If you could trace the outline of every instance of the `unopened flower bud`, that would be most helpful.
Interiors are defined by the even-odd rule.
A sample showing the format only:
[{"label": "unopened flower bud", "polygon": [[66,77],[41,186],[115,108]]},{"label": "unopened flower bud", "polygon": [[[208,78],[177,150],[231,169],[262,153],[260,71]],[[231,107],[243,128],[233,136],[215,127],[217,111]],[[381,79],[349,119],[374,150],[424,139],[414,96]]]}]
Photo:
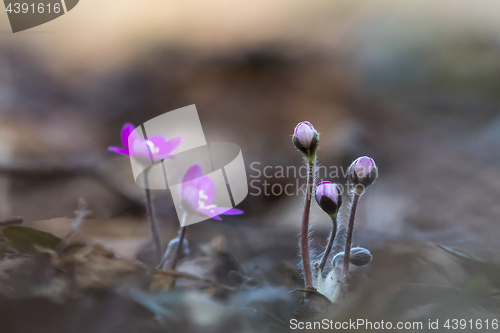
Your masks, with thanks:
[{"label": "unopened flower bud", "polygon": [[336,217],[339,209],[342,203],[341,189],[340,189],[339,185],[327,181],[319,183],[317,186],[315,196],[318,204],[326,213],[332,217]]},{"label": "unopened flower bud", "polygon": [[366,249],[361,247],[353,247],[355,248],[351,248],[350,260],[349,260],[351,264],[358,266],[364,266],[370,263],[373,257],[372,256],[369,250]]},{"label": "unopened flower bud", "polygon": [[350,166],[348,170],[348,176],[349,180],[353,183],[357,191],[359,190],[358,194],[362,194],[363,190],[368,186],[373,183],[378,176],[378,170],[376,165],[373,159],[367,156],[363,156],[355,160]]},{"label": "unopened flower bud", "polygon": [[[353,247],[351,249],[349,262],[356,266],[365,266],[370,263],[373,258],[369,250],[361,247]],[[334,267],[338,267],[343,264],[344,256],[344,252],[340,252],[335,255],[332,262]]]},{"label": "unopened flower bud", "polygon": [[293,140],[294,145],[309,159],[313,158],[317,149],[319,141],[319,135],[310,122],[306,121],[298,123],[294,131]]},{"label": "unopened flower bud", "polygon": [[339,252],[334,256],[332,261],[333,265],[333,267],[340,267],[342,265],[344,257],[344,252]]}]

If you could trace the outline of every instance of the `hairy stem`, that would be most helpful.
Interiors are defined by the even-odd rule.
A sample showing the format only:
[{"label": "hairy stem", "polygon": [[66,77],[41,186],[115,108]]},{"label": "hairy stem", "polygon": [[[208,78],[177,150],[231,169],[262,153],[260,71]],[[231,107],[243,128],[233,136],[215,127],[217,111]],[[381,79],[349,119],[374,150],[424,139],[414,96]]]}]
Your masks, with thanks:
[{"label": "hairy stem", "polygon": [[179,233],[179,241],[176,248],[174,257],[169,268],[170,270],[174,271],[180,256],[187,227],[188,226],[184,226],[185,223],[187,218],[187,214],[183,214],[183,219]]},{"label": "hairy stem", "polygon": [[152,238],[155,245],[156,254],[157,258],[156,259],[156,263],[159,264],[162,258],[162,251],[159,233],[159,227],[156,220],[153,208],[150,189],[148,187],[148,175],[149,171],[147,169],[144,174],[146,200],[147,212],[151,227]]},{"label": "hairy stem", "polygon": [[309,254],[309,242],[308,238],[309,234],[309,219],[311,202],[312,192],[314,182],[315,160],[308,162],[309,169],[308,173],[308,177],[306,190],[305,203],[302,220],[301,241],[301,251],[303,267],[305,278],[305,289],[313,289],[312,279],[312,275]]},{"label": "hairy stem", "polygon": [[318,267],[319,270],[322,271],[326,263],[332,249],[334,241],[336,235],[337,227],[336,216],[332,218],[333,227],[328,241],[328,242],[327,246],[324,252],[320,263]]},{"label": "hairy stem", "polygon": [[348,229],[345,249],[344,256],[344,263],[343,274],[346,278],[348,276],[349,270],[350,251],[351,247],[353,231],[356,211],[358,202],[360,196],[355,189],[354,194],[353,201],[352,203]]}]

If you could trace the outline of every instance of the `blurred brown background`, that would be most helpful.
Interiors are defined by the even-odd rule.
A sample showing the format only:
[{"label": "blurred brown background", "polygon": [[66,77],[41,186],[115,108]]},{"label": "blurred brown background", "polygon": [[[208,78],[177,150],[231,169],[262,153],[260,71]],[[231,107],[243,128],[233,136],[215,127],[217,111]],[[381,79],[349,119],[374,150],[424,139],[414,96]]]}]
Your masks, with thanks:
[{"label": "blurred brown background", "polygon": [[[256,161],[273,166],[302,165],[290,139],[295,124],[309,119],[321,134],[320,164],[346,166],[360,155],[372,156],[380,167],[380,178],[361,202],[356,241],[368,246],[380,245],[388,239],[417,240],[461,247],[485,259],[499,261],[500,174],[500,96],[500,4],[493,1],[295,1],[150,1],[82,0],[73,11],[50,23],[12,35],[5,12],[0,12],[0,216],[22,215],[28,223],[59,217],[72,217],[79,196],[87,199],[95,217],[104,221],[91,223],[89,233],[117,238],[147,233],[141,190],[134,185],[127,157],[113,155],[106,147],[120,145],[119,132],[124,122],[141,123],[160,114],[187,105],[196,104],[208,141],[232,141],[241,146],[247,166]],[[247,213],[240,217],[226,217],[222,223],[205,222],[190,229],[191,237],[209,240],[214,234],[232,232],[246,235],[249,246],[265,248],[265,236],[251,237],[255,229],[287,242],[290,257],[294,256],[301,211],[301,197],[249,196],[240,206]],[[168,238],[178,226],[168,193],[156,192],[155,207]],[[312,222],[319,235],[326,235],[330,223],[315,206]],[[40,223],[50,229],[67,227],[65,220]],[[285,183],[290,180],[270,179],[269,183]],[[130,232],[120,229],[115,226],[130,226]]]}]

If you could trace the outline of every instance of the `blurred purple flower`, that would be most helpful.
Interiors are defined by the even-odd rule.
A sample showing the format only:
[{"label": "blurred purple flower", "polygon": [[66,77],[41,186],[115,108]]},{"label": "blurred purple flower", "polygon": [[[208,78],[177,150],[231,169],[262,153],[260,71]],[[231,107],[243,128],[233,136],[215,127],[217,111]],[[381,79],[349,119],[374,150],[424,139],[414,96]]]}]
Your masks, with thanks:
[{"label": "blurred purple flower", "polygon": [[121,130],[121,140],[125,148],[115,147],[108,147],[108,150],[117,153],[133,157],[138,156],[148,159],[150,158],[150,151],[155,159],[162,159],[172,157],[171,153],[181,144],[183,138],[178,137],[168,140],[162,136],[153,136],[147,139],[141,139],[135,130],[134,124],[126,123]]},{"label": "blurred purple flower", "polygon": [[218,215],[236,215],[243,214],[243,211],[234,208],[218,207],[213,203],[215,196],[215,185],[211,178],[203,175],[201,166],[198,164],[193,164],[186,172],[182,180],[181,199],[183,203],[183,207],[192,212],[198,212],[217,220],[222,220]]}]

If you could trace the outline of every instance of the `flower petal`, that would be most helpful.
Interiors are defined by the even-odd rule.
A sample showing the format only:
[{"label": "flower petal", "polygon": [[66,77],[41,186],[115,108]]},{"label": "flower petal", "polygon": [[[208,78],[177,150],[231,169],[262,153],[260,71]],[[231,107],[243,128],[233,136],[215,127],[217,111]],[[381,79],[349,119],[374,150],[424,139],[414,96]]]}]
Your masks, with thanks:
[{"label": "flower petal", "polygon": [[128,149],[124,148],[116,147],[108,147],[108,150],[113,152],[129,156],[129,152]]},{"label": "flower petal", "polygon": [[122,127],[121,134],[121,140],[125,148],[129,149],[129,137],[132,133],[133,136],[131,141],[133,142],[137,139],[139,138],[139,137],[135,131],[135,127],[131,123],[127,123]]},{"label": "flower petal", "polygon": [[216,208],[210,209],[210,211],[212,214],[221,215],[238,215],[243,214],[243,211],[238,209],[225,207],[214,207]]},{"label": "flower petal", "polygon": [[239,210],[239,209],[223,207],[214,207],[216,208],[208,209],[198,209],[198,212],[202,213],[212,218],[213,219],[221,221],[222,220],[219,215],[238,215],[243,214],[243,211]]},{"label": "flower petal", "polygon": [[158,159],[162,159],[170,157],[172,152],[180,145],[182,141],[182,137],[177,137],[173,139],[169,140],[162,136],[154,136],[148,139],[153,143],[155,147],[159,148],[159,152],[155,157]]},{"label": "flower petal", "polygon": [[222,213],[220,214],[227,215],[240,215],[244,213],[244,211],[243,211],[235,208],[231,208]]},{"label": "flower petal", "polygon": [[199,192],[197,188],[193,186],[188,185],[186,186],[183,185],[182,190],[182,196],[181,200],[186,204],[188,205],[187,209],[194,211],[198,210],[199,198]]},{"label": "flower petal", "polygon": [[186,172],[182,180],[182,183],[185,183],[203,176],[202,169],[200,165],[198,164],[193,164]]},{"label": "flower petal", "polygon": [[132,157],[138,156],[144,159],[149,160],[150,160],[151,152],[149,146],[148,148],[147,140],[139,139],[133,141],[133,145],[129,148],[130,156],[134,156]]},{"label": "flower petal", "polygon": [[207,205],[211,205],[215,198],[215,186],[213,180],[208,176],[203,176],[192,181],[193,185],[197,187],[199,191],[203,191],[203,194],[207,197],[203,199],[202,199],[206,206]]},{"label": "flower petal", "polygon": [[218,214],[212,213],[211,210],[201,209],[200,209],[197,211],[208,216],[213,219],[220,221],[223,219],[219,217]]}]

